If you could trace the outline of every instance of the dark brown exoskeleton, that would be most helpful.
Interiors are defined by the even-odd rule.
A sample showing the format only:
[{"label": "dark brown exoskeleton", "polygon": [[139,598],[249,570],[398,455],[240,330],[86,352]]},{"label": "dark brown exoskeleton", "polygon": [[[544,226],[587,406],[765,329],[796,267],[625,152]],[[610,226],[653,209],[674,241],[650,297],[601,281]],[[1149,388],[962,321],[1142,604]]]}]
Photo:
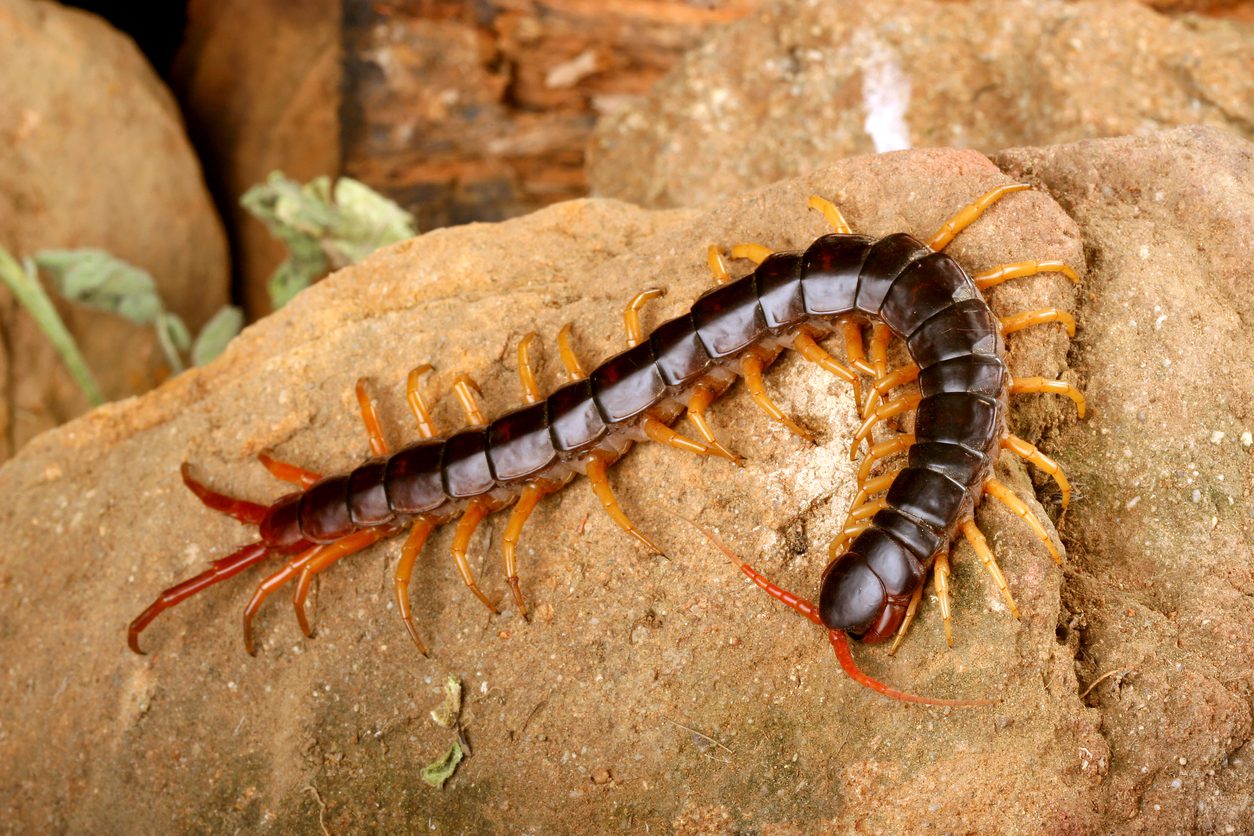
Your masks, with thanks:
[{"label": "dark brown exoskeleton", "polygon": [[[251,619],[269,594],[296,577],[295,609],[303,631],[312,634],[303,608],[312,578],[338,560],[409,527],[395,579],[396,599],[409,634],[425,654],[411,615],[407,592],[415,559],[433,528],[458,519],[452,552],[466,585],[494,613],[497,607],[479,589],[465,556],[471,536],[486,515],[513,505],[503,540],[507,578],[519,610],[526,614],[514,555],[523,526],[539,500],[582,473],[617,524],[655,553],[661,550],[631,523],[612,495],[605,471],[637,441],[654,440],[698,454],[740,460],[716,440],[703,416],[707,406],[741,376],[757,404],[796,433],[809,436],[769,399],[761,372],[789,347],[852,384],[865,419],[852,444],[856,452],[878,422],[917,407],[913,431],[874,445],[859,471],[860,492],[822,577],[817,608],[777,587],[743,563],[738,565],[766,590],[826,627],[843,665],[859,680],[893,696],[927,702],[958,703],[909,697],[872,681],[853,668],[844,634],[872,642],[903,635],[916,609],[928,570],[933,568],[947,636],[951,640],[948,588],[948,549],[960,533],[974,546],[1017,616],[1006,582],[972,518],[982,494],[993,494],[1026,520],[1058,560],[1046,531],[1022,502],[991,476],[995,458],[1004,447],[1041,466],[1057,479],[1066,505],[1070,489],[1056,464],[1005,429],[1009,393],[1051,391],[1073,397],[1083,414],[1083,396],[1064,382],[1012,378],[1004,362],[1003,335],[1031,324],[1061,321],[1074,334],[1074,320],[1054,308],[999,320],[985,303],[980,290],[1009,279],[1051,271],[1078,279],[1069,266],[1050,261],[1008,264],[971,276],[941,249],[1003,195],[1029,187],[1013,183],[992,190],[950,219],[927,243],[902,232],[876,240],[852,233],[832,203],[810,198],[836,228],[801,252],[772,253],[759,245],[739,245],[731,253],[759,262],[753,273],[732,281],[714,247],[709,260],[720,286],[697,299],[689,311],[643,336],[637,312],[658,290],[638,294],[625,311],[629,348],[585,374],[569,346],[569,326],[558,335],[562,358],[573,381],[542,398],[529,362],[530,335],[519,345],[519,366],[527,405],[489,422],[480,413],[468,378],[454,384],[471,427],[439,439],[418,384],[425,365],[410,374],[407,396],[424,439],[392,454],[361,382],[356,391],[375,457],[346,475],[325,478],[263,455],[270,472],[303,488],[266,506],[226,497],[203,486],[183,467],[184,482],[208,505],[260,528],[261,540],[217,561],[206,572],[166,591],[129,626],[129,646],[139,653],[138,635],[161,611],[273,554],[289,556],[282,568],[261,582],[244,613],[245,647],[253,653]],[[889,372],[886,349],[894,335],[904,340],[912,363]],[[875,461],[906,450],[905,468],[868,480]],[[837,362],[818,342],[836,333],[844,339],[849,366]],[[687,438],[669,427],[686,411],[702,440]],[[917,380],[919,391],[885,401],[891,389]],[[869,361],[861,342],[864,322],[873,326]],[[863,398],[861,374],[875,379]]]}]

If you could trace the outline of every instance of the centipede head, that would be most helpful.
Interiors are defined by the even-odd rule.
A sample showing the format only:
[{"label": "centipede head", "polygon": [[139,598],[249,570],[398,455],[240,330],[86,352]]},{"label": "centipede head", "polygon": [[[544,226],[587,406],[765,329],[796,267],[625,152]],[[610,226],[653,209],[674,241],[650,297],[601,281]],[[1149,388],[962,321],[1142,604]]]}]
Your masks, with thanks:
[{"label": "centipede head", "polygon": [[829,563],[821,578],[819,601],[819,613],[825,626],[854,636],[865,642],[880,642],[892,636],[904,617],[905,609],[894,606],[880,579],[860,553],[848,552]]}]

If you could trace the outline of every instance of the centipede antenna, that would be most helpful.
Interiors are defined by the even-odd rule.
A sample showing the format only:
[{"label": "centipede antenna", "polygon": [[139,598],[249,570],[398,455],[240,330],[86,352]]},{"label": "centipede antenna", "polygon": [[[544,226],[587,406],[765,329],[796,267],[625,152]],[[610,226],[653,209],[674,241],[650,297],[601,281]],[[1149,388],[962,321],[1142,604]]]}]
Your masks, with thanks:
[{"label": "centipede antenna", "polygon": [[995,703],[991,700],[963,700],[941,699],[918,696],[895,689],[865,674],[856,664],[853,658],[846,635],[843,631],[828,629],[823,623],[814,604],[776,585],[750,565],[740,559],[730,547],[706,527],[686,517],[677,514],[700,532],[727,557],[729,561],[752,580],[757,586],[807,619],[828,630],[829,638],[842,669],[855,681],[889,698],[905,702],[938,706],[960,707],[990,705]]}]

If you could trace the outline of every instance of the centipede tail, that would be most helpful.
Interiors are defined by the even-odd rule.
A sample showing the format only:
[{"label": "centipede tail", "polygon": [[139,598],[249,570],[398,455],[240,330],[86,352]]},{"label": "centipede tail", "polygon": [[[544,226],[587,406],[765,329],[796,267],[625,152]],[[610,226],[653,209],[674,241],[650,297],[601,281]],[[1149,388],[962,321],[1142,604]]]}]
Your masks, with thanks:
[{"label": "centipede tail", "polygon": [[[1074,335],[1074,317],[1054,307],[997,319],[980,293],[1003,282],[1054,271],[1078,282],[1077,273],[1057,260],[1001,264],[973,276],[942,250],[955,236],[1003,197],[1029,187],[1011,183],[979,196],[925,241],[903,231],[877,239],[854,233],[836,206],[819,197],[809,199],[834,229],[799,251],[776,252],[761,244],[737,244],[729,254],[755,263],[749,274],[733,279],[718,247],[710,246],[706,258],[716,283],[683,314],[646,333],[639,312],[665,289],[648,289],[630,300],[622,315],[628,348],[586,372],[571,344],[571,326],[562,327],[556,342],[570,381],[544,397],[529,354],[538,336],[531,332],[517,345],[518,371],[525,405],[489,421],[479,407],[474,381],[459,375],[451,387],[466,415],[467,427],[440,437],[419,384],[427,364],[409,373],[406,396],[422,438],[393,452],[362,380],[355,389],[372,456],[349,473],[325,477],[263,455],[261,461],[272,474],[300,488],[267,506],[215,493],[183,471],[184,482],[207,506],[258,527],[261,538],[164,593],[129,626],[128,644],[139,653],[138,635],[164,610],[274,554],[286,562],[259,584],[244,613],[246,649],[253,651],[251,620],[269,595],[294,580],[293,604],[301,629],[313,634],[303,608],[313,579],[338,561],[404,529],[410,532],[394,577],[395,596],[406,629],[421,652],[427,652],[412,617],[409,592],[417,555],[435,527],[457,522],[452,555],[467,588],[494,613],[498,606],[478,585],[466,556],[472,534],[489,515],[513,506],[503,541],[505,575],[517,608],[526,614],[516,551],[524,526],[542,498],[584,475],[614,522],[651,553],[661,548],[633,522],[614,496],[608,469],[636,443],[654,441],[692,454],[742,460],[716,440],[705,411],[740,377],[758,408],[806,442],[814,437],[771,399],[763,372],[790,347],[851,387],[863,422],[854,437],[853,454],[865,443],[869,452],[858,472],[859,493],[820,579],[816,605],[785,591],[734,558],[755,584],[825,628],[842,667],[856,680],[894,698],[945,705],[976,704],[912,697],[868,678],[854,665],[846,634],[874,643],[903,636],[917,609],[926,577],[934,569],[947,638],[952,636],[948,595],[948,551],[959,538],[971,543],[1015,614],[1010,588],[973,520],[974,508],[986,493],[1001,501],[1033,528],[1054,558],[1061,559],[1044,528],[1023,502],[990,476],[1002,448],[1039,467],[1056,480],[1065,507],[1072,489],[1056,462],[1005,429],[1010,393],[1066,394],[1084,416],[1084,396],[1068,382],[1011,377],[1005,362],[1004,335],[1031,326],[1058,322]],[[914,430],[876,442],[877,427],[913,410]],[[890,370],[887,349],[894,338],[904,341],[910,363]],[[904,466],[870,477],[875,464],[905,452]],[[694,439],[672,427],[685,413],[698,434]],[[830,336],[844,344],[843,362],[821,345]],[[861,329],[871,323],[869,353]]]}]

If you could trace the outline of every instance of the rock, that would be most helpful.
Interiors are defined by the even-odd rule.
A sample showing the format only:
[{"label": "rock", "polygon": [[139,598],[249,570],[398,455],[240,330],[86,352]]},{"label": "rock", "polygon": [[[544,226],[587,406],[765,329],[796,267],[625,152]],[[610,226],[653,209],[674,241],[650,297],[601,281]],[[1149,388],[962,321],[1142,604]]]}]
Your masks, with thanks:
[{"label": "rock", "polygon": [[1081,227],[1092,271],[1085,287],[1077,368],[1093,409],[1093,419],[1050,432],[1050,449],[1082,488],[1062,530],[1071,554],[1062,621],[1071,620],[1081,684],[1092,685],[1112,670],[1118,674],[1095,686],[1087,701],[1101,710],[1103,733],[1112,751],[1105,791],[1107,818],[1129,832],[1250,832],[1254,827],[1254,759],[1250,742],[1254,673],[1248,650],[1254,643],[1254,499],[1254,464],[1239,435],[1254,428],[1254,344],[1248,334],[1254,315],[1248,280],[1254,267],[1248,242],[1254,238],[1254,145],[1217,129],[1187,128],[1156,136],[1001,152],[994,158],[1011,176],[1029,178],[1051,192]]},{"label": "rock", "polygon": [[823,3],[787,2],[768,7],[710,37],[644,99],[600,122],[588,156],[591,193],[650,206],[697,206],[857,153],[932,146],[968,147],[985,150],[1066,142],[1094,137],[1144,133],[1186,123],[1222,124],[1253,138],[1254,102],[1247,79],[1254,62],[1254,39],[1231,22],[1196,18],[1170,19],[1134,3],[943,3],[926,0],[883,4],[848,1]]},{"label": "rock", "polygon": [[[132,43],[92,15],[42,1],[0,0],[0,135],[7,151],[0,157],[0,245],[20,257],[44,248],[100,247],[151,272],[166,305],[195,330],[226,301],[229,277],[226,244],[172,99]],[[5,290],[0,288],[0,354],[8,353],[5,394],[0,397],[0,460],[40,432],[86,410],[88,404],[41,333]],[[115,316],[62,305],[62,313],[108,398],[119,398],[148,389],[168,372],[151,330],[132,325]]]},{"label": "rock", "polygon": [[[946,651],[935,603],[929,599],[899,655],[860,646],[855,653],[871,674],[907,690],[939,696],[995,696],[996,708],[939,710],[885,701],[841,674],[820,631],[763,596],[675,513],[703,521],[786,586],[813,596],[828,544],[854,491],[847,439],[857,423],[848,387],[790,354],[767,377],[777,401],[820,434],[808,447],[759,413],[739,386],[709,414],[723,441],[749,458],[744,470],[645,444],[613,469],[612,483],[629,515],[668,548],[670,560],[650,559],[614,526],[584,483],[541,503],[520,547],[524,593],[542,617],[524,624],[511,606],[492,619],[466,591],[446,557],[453,532],[446,526],[429,543],[414,584],[415,613],[434,658],[417,655],[391,607],[390,570],[401,544],[395,539],[325,573],[313,610],[318,640],[303,640],[282,594],[258,618],[259,656],[241,650],[238,613],[259,575],[252,572],[165,613],[144,636],[147,658],[125,650],[124,627],[159,591],[254,536],[199,504],[178,482],[182,460],[218,489],[263,501],[284,493],[253,460],[261,450],[324,472],[344,471],[367,455],[351,387],[368,376],[393,443],[416,437],[399,388],[409,366],[431,360],[439,427],[462,424],[449,386],[460,372],[479,380],[489,415],[518,404],[514,346],[531,329],[544,335],[543,386],[561,382],[552,335],[574,320],[576,350],[589,363],[622,348],[621,307],[640,289],[665,284],[670,293],[644,310],[649,326],[685,310],[711,282],[704,263],[707,243],[755,240],[777,247],[804,245],[827,228],[804,201],[814,191],[837,199],[858,229],[877,235],[904,228],[927,235],[966,202],[1008,177],[975,151],[939,150],[857,158],[726,201],[707,211],[647,211],[609,200],[568,202],[514,221],[431,232],[336,274],[248,330],[217,360],[139,399],[111,405],[40,438],[0,470],[0,540],[6,545],[0,577],[0,764],[0,810],[20,829],[134,831],[155,820],[180,829],[309,831],[323,815],[327,828],[401,831],[473,821],[500,828],[689,830],[714,820],[741,829],[774,824],[908,832],[922,828],[989,832],[1012,820],[1027,831],[1099,831],[1109,755],[1097,712],[1081,702],[1072,648],[1056,640],[1062,574],[1015,515],[990,502],[978,514],[1017,597],[1024,621],[1013,620],[967,545],[955,551],[955,648]],[[1099,289],[1106,259],[1084,269],[1083,232],[1043,190],[1013,195],[953,242],[952,253],[972,270],[1030,256],[1066,259]],[[440,794],[420,783],[418,768],[449,748],[448,733],[424,718],[449,674],[466,685],[465,727],[475,750]],[[1068,342],[1056,325],[1015,335],[1012,362],[1018,374],[1067,375]],[[1059,275],[1012,283],[991,293],[998,312],[1048,304],[1074,307],[1075,288]],[[472,541],[472,564],[490,595],[505,595],[498,556],[504,514],[495,516]],[[1059,433],[1075,419],[1066,398],[1015,397],[1016,425]],[[1005,460],[998,472],[1047,521],[1021,466]],[[598,790],[588,770],[614,763],[611,787]]]},{"label": "rock", "polygon": [[188,33],[174,67],[174,83],[188,115],[189,130],[205,158],[211,184],[235,240],[237,268],[243,282],[245,303],[252,316],[261,316],[272,309],[265,283],[287,254],[284,246],[270,236],[265,227],[238,204],[242,194],[277,169],[302,183],[321,175],[336,176],[340,165],[340,90],[343,78],[343,51],[341,45],[341,3],[331,0],[234,1],[194,0],[188,3]]}]

